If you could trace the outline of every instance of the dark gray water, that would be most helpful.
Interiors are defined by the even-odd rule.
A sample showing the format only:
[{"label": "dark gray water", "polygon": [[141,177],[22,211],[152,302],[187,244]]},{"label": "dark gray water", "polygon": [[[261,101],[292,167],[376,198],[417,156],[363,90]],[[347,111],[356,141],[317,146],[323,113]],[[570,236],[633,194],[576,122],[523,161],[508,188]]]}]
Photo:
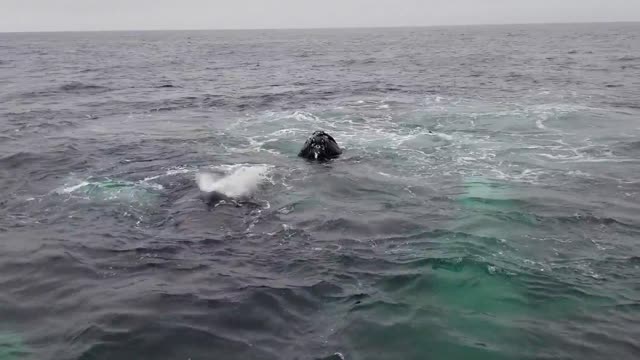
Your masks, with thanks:
[{"label": "dark gray water", "polygon": [[[366,30],[0,34],[0,359],[367,359],[638,359],[640,353],[640,24],[602,24]],[[315,129],[328,130],[346,151],[341,158],[322,165],[295,157],[306,137]],[[199,199],[200,187],[251,199],[239,207],[224,203],[211,210]]]}]

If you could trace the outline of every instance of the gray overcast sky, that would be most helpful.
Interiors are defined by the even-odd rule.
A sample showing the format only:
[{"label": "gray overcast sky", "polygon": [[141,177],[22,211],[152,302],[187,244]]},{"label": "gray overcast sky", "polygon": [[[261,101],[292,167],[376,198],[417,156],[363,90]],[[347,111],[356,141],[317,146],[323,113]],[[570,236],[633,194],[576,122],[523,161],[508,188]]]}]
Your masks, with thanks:
[{"label": "gray overcast sky", "polygon": [[0,0],[0,31],[118,30],[137,29],[220,29],[273,28],[360,27],[381,26],[411,26],[559,22],[640,21],[640,0],[226,0]]}]

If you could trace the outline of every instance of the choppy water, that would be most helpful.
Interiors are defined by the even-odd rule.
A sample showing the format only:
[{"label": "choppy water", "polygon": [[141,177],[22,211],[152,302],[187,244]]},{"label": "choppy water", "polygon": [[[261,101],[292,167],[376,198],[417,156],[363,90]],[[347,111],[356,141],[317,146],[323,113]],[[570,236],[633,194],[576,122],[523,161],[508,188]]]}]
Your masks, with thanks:
[{"label": "choppy water", "polygon": [[[212,32],[138,32],[42,34],[0,34],[0,359],[520,359],[638,359],[640,348],[640,25],[634,24],[472,27],[414,29]],[[325,164],[310,163],[295,157],[306,137],[315,129],[328,130],[346,151],[342,158]],[[242,206],[222,205],[210,210],[200,201],[197,179],[204,188],[253,198]]]}]

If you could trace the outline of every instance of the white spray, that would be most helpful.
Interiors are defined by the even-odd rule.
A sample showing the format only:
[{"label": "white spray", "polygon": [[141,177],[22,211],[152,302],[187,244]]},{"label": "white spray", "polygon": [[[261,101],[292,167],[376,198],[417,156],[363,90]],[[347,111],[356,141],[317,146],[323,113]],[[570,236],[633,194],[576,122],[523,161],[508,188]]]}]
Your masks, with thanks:
[{"label": "white spray", "polygon": [[256,191],[260,183],[266,179],[266,175],[269,169],[266,165],[258,165],[256,166],[243,166],[232,169],[226,176],[220,176],[209,173],[200,173],[196,174],[196,182],[201,191],[206,192],[210,192],[214,191],[222,193],[230,197],[242,197],[247,196]]}]

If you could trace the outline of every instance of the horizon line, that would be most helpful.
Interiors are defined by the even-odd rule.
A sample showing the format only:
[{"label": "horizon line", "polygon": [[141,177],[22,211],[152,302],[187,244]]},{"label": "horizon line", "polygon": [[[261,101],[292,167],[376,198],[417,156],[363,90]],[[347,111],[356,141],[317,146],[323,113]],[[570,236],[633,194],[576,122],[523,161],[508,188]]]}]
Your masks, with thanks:
[{"label": "horizon line", "polygon": [[569,25],[592,24],[629,24],[640,23],[640,20],[623,20],[621,21],[590,21],[556,22],[537,22],[515,23],[481,23],[459,24],[421,25],[400,25],[378,26],[346,26],[308,27],[256,28],[184,28],[162,29],[158,28],[154,29],[103,29],[81,30],[38,30],[16,31],[0,31],[0,34],[24,34],[47,33],[72,33],[95,32],[160,32],[165,31],[169,32],[192,31],[269,31],[314,30],[344,30],[367,29],[396,29],[419,28],[459,27],[504,26],[550,25]]}]

